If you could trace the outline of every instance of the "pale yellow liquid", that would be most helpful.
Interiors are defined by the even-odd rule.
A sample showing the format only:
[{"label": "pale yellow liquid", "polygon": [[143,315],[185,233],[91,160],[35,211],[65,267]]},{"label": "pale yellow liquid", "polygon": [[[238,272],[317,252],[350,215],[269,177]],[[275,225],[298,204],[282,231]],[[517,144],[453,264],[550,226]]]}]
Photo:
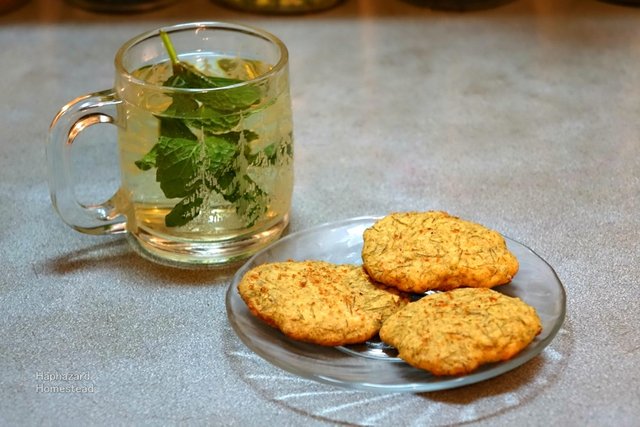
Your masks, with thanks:
[{"label": "pale yellow liquid", "polygon": [[[118,116],[125,119],[120,128],[119,139],[122,170],[123,190],[128,205],[126,209],[128,231],[137,241],[142,251],[155,257],[166,258],[179,263],[220,264],[243,258],[278,237],[287,223],[293,185],[292,128],[288,82],[281,81],[278,86],[287,89],[282,91],[270,91],[263,101],[245,114],[233,131],[250,130],[258,135],[258,139],[250,141],[241,138],[239,144],[248,146],[249,152],[260,155],[267,146],[274,144],[278,153],[275,165],[266,161],[249,164],[241,158],[236,165],[240,173],[246,173],[268,196],[266,212],[248,228],[246,219],[237,214],[235,205],[225,200],[213,191],[203,194],[204,201],[198,216],[183,226],[169,228],[165,224],[165,217],[181,199],[167,199],[156,181],[156,168],[144,172],[135,165],[159,140],[159,120],[153,115],[160,115],[172,102],[171,98],[161,93],[137,89],[135,102],[123,102]],[[189,61],[208,74],[245,80],[265,72],[269,65],[253,61],[243,61],[234,58],[223,62],[224,70],[217,66],[219,58],[203,57]],[[171,75],[171,68],[167,63],[139,70],[134,75],[142,80],[157,83],[165,81]]]}]

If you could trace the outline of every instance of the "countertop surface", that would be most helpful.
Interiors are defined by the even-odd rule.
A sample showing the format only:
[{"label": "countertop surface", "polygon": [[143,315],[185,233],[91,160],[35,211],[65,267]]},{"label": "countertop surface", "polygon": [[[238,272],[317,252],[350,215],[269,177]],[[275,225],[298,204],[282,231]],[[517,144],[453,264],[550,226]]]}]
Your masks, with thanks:
[{"label": "countertop surface", "polygon": [[[640,415],[640,261],[640,10],[591,0],[518,0],[494,9],[467,13],[434,12],[399,0],[348,0],[329,11],[301,16],[267,16],[228,10],[208,0],[185,0],[156,11],[131,16],[89,13],[61,1],[35,0],[0,17],[0,219],[0,425],[452,425],[639,425]],[[279,36],[289,48],[295,143],[295,183],[289,233],[347,218],[395,211],[439,209],[489,226],[532,248],[554,268],[567,293],[566,319],[556,338],[540,355],[513,371],[471,386],[423,394],[389,394],[346,389],[300,378],[263,360],[241,342],[226,319],[225,296],[235,270],[189,271],[155,265],[137,256],[123,238],[82,235],[63,224],[51,206],[46,173],[45,144],[49,124],[60,107],[77,96],[113,85],[113,56],[120,45],[137,34],[166,24],[208,20],[234,21],[261,27]],[[119,186],[114,129],[104,126],[89,128],[76,149],[77,198],[86,203],[105,199]],[[75,392],[52,392],[53,386],[75,386]]]}]

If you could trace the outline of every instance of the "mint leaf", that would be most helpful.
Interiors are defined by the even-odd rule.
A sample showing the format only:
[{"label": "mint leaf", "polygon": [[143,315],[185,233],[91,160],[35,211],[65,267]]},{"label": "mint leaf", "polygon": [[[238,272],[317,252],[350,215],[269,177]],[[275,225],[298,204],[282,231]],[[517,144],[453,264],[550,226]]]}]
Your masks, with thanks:
[{"label": "mint leaf", "polygon": [[157,149],[157,145],[154,145],[150,151],[141,159],[137,161],[135,161],[135,165],[141,170],[145,171],[155,167],[156,165]]},{"label": "mint leaf", "polygon": [[191,101],[197,101],[209,108],[221,113],[235,113],[247,109],[261,100],[260,87],[246,85],[235,87],[231,87],[243,82],[241,80],[219,77],[207,76],[192,65],[181,62],[174,69],[174,75],[165,82],[164,86],[176,88],[193,89],[217,89],[224,88],[224,90],[211,90],[200,93],[190,93],[174,95],[174,102],[181,104],[187,104]]},{"label": "mint leaf", "polygon": [[284,139],[279,142],[275,142],[268,145],[260,151],[252,152],[249,146],[245,146],[245,156],[250,165],[261,167],[276,165],[281,159],[290,159],[292,156],[292,148],[290,140]]},{"label": "mint leaf", "polygon": [[166,215],[165,220],[165,225],[169,227],[176,227],[185,225],[199,215],[201,206],[204,200],[200,197],[195,196],[192,198],[187,198],[182,200],[176,204],[169,214]]},{"label": "mint leaf", "polygon": [[199,129],[210,134],[220,134],[236,127],[239,123],[241,119],[241,114],[226,115],[218,114],[213,114],[209,111],[204,110],[202,115],[203,119],[198,119],[184,120],[191,128]]},{"label": "mint leaf", "polygon": [[249,224],[253,225],[267,210],[268,196],[246,173],[240,180],[238,189],[240,196],[236,203],[236,211],[241,216],[247,218]]},{"label": "mint leaf", "polygon": [[179,138],[169,138],[161,136],[154,149],[156,153],[155,164],[156,168],[156,179],[166,197],[171,198],[186,197],[205,186],[211,189],[215,189],[217,185],[217,177],[223,175],[233,168],[233,161],[238,155],[237,147],[226,139],[219,137],[207,137],[202,141]]},{"label": "mint leaf", "polygon": [[201,145],[197,140],[178,138],[170,138],[161,136],[156,147],[156,180],[167,198],[172,198],[185,197],[191,195],[201,184],[198,173]]},{"label": "mint leaf", "polygon": [[192,140],[196,140],[197,138],[190,128],[185,120],[168,117],[156,116],[160,122],[160,126],[159,130],[162,137],[169,138],[179,138]]},{"label": "mint leaf", "polygon": [[[265,193],[255,185],[250,187],[243,184],[236,172],[236,165],[240,152],[235,141],[237,137],[234,133],[222,136],[208,136],[201,141],[190,139],[160,137],[158,142],[144,158],[151,157],[155,153],[156,180],[167,198],[182,198],[165,219],[165,225],[170,226],[184,225],[198,215],[205,196],[212,190],[222,195],[226,201],[233,203],[244,198],[248,200],[245,204],[252,202],[257,204],[266,202]],[[258,206],[251,209],[236,207],[237,213],[244,217],[247,216],[247,222],[251,225],[259,218],[254,212],[262,213],[267,209],[260,210]],[[243,175],[243,180],[251,179],[247,175]],[[248,193],[243,196],[243,190]],[[244,215],[251,212],[250,216]]]}]

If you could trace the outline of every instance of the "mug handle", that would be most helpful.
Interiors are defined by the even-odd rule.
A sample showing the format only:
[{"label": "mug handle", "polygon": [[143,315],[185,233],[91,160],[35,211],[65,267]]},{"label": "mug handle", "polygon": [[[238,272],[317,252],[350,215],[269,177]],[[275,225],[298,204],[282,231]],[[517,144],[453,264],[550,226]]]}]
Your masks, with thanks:
[{"label": "mug handle", "polygon": [[110,89],[78,97],[67,104],[58,112],[52,122],[49,131],[46,153],[47,158],[49,187],[52,203],[57,212],[65,223],[78,231],[92,235],[114,234],[126,232],[126,218],[119,206],[122,206],[121,190],[117,191],[113,196],[103,203],[87,205],[79,203],[76,198],[73,185],[71,148],[76,137],[87,127],[102,123],[116,124],[116,108],[122,101],[118,99],[114,90]]}]

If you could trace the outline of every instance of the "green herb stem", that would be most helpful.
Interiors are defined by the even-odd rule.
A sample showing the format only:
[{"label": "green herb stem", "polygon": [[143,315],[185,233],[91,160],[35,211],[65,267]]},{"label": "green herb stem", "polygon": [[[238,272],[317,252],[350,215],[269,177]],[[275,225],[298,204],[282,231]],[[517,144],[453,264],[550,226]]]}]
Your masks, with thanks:
[{"label": "green herb stem", "polygon": [[164,46],[168,54],[173,67],[173,72],[175,73],[179,72],[179,68],[180,62],[174,47],[170,39],[168,34],[164,31],[160,29],[160,36]]}]

